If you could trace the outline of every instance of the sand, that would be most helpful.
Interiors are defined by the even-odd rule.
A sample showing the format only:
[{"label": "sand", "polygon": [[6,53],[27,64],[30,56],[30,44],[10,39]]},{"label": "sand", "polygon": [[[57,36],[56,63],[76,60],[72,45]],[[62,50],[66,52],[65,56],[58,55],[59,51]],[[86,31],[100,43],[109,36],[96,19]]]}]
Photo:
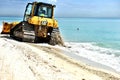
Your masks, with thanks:
[{"label": "sand", "polygon": [[120,74],[106,70],[95,67],[90,66],[82,62],[76,60],[71,57],[68,56],[62,53],[65,52],[60,48],[56,46],[52,46],[48,45],[40,44],[29,43],[21,42],[16,41],[10,38],[9,35],[1,35],[0,33],[0,80],[120,80]]}]

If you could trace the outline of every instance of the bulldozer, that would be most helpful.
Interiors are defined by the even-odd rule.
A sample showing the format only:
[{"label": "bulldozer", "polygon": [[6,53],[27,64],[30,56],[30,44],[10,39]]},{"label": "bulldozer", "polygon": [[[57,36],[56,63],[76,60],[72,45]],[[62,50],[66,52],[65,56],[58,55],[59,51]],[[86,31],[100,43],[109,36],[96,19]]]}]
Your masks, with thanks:
[{"label": "bulldozer", "polygon": [[60,33],[57,20],[54,19],[54,9],[56,6],[54,5],[42,2],[31,2],[33,3],[28,3],[25,10],[23,21],[19,22],[14,22],[10,23],[6,22],[3,22],[3,29],[1,33],[2,34],[10,34],[10,37],[16,40],[25,42],[29,42],[38,43],[38,42],[51,44],[52,45],[59,45],[64,46],[64,43],[60,34]]}]

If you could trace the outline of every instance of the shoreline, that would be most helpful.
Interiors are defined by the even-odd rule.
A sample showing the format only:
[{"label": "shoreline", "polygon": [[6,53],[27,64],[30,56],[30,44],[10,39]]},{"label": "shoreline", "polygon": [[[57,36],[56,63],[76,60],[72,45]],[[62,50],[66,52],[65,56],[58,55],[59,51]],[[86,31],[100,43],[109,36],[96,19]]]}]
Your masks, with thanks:
[{"label": "shoreline", "polygon": [[[58,48],[54,47],[54,46],[47,45],[43,46],[42,44],[40,44],[41,48],[42,46],[44,47],[50,47],[57,48],[55,49],[59,48],[57,49],[63,50],[61,52],[65,55],[70,57],[71,58],[75,59],[77,61],[84,63],[89,66],[91,66],[97,68],[106,70],[120,74],[120,72],[118,71],[117,71],[111,67],[97,62],[91,60],[84,57],[80,56],[76,54],[74,54],[70,52],[65,50],[67,48],[63,47],[63,48],[59,46],[56,47]],[[39,45],[39,44],[38,43],[38,45]]]},{"label": "shoreline", "polygon": [[[120,80],[120,73],[117,72],[113,69],[107,66],[101,64],[95,62],[94,64],[94,62],[81,57],[79,60],[75,59],[75,57],[73,58],[74,57],[71,58],[70,54],[66,54],[66,53],[63,49],[62,52],[61,50],[61,49],[62,48],[57,48],[53,46],[39,46],[42,44],[38,45],[37,46],[40,48],[42,48],[40,49],[46,52],[51,53],[52,50],[56,52],[56,50],[58,54],[61,56],[62,55],[62,57],[66,58],[65,57],[68,59],[68,63],[70,59],[70,63],[72,60],[73,64],[75,64],[79,66],[79,67],[89,71],[93,73],[94,74],[96,74],[101,77],[107,77],[101,80],[119,80],[115,78],[112,79],[112,76],[115,76],[113,77],[117,76],[118,78],[118,75]],[[93,63],[92,64],[94,65],[87,65],[89,64]],[[51,51],[50,52],[48,51],[50,48]],[[98,68],[98,64],[100,65]],[[74,53],[73,55],[75,56]],[[36,45],[33,45],[35,46],[36,46]],[[62,53],[64,54],[60,54]],[[87,60],[87,64],[86,62]],[[60,51],[60,52],[57,51]]]},{"label": "shoreline", "polygon": [[63,54],[64,54],[74,59],[84,63],[88,65],[89,66],[90,66],[102,69],[109,70],[116,73],[120,74],[120,72],[119,72],[112,68],[108,66],[104,65],[100,63],[95,62],[83,57],[77,55],[66,51],[64,50],[63,49]]}]

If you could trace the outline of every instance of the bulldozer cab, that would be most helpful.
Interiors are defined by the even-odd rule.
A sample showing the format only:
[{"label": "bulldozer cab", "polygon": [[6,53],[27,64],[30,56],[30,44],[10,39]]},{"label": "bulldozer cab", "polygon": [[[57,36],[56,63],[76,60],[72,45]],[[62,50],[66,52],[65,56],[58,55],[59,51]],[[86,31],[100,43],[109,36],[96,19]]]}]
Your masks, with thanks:
[{"label": "bulldozer cab", "polygon": [[53,15],[55,5],[45,3],[39,2],[40,3],[35,2],[33,3],[28,3],[28,6],[27,4],[26,8],[23,21],[28,21],[28,19],[34,16],[42,17],[49,18],[53,18],[54,17],[54,13]]}]

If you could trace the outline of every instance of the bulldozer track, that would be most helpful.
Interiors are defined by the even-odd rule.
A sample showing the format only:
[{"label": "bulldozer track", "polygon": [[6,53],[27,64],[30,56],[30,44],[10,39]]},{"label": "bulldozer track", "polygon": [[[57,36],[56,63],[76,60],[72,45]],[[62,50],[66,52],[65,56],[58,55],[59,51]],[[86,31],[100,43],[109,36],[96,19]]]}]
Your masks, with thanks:
[{"label": "bulldozer track", "polygon": [[35,34],[34,27],[32,26],[28,26],[28,24],[24,26],[23,24],[23,37],[22,41],[29,42],[34,42],[35,38]]},{"label": "bulldozer track", "polygon": [[51,38],[50,39],[49,44],[54,45],[56,45],[65,46],[62,38],[60,34],[60,32],[58,28],[54,28],[51,34]]}]

